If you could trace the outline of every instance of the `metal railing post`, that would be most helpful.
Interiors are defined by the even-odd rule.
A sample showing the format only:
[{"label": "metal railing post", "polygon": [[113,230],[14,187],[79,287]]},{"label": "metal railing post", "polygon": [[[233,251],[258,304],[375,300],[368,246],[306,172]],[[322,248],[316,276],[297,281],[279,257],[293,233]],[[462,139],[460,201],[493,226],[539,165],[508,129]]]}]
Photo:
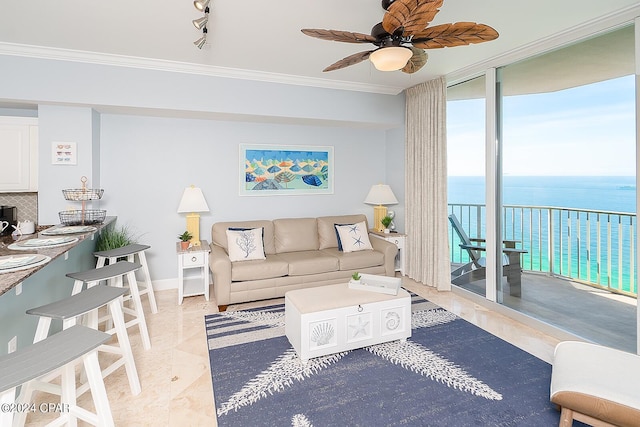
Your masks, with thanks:
[{"label": "metal railing post", "polygon": [[548,227],[547,234],[548,247],[549,267],[549,275],[552,276],[554,275],[554,260],[555,256],[554,251],[553,215],[552,209],[550,207],[547,212]]}]

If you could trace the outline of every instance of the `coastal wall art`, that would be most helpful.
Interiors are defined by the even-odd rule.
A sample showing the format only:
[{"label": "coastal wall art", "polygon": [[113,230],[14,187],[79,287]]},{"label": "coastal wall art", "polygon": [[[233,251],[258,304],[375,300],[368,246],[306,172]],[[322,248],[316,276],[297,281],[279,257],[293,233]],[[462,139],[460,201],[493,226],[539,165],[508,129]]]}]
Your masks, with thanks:
[{"label": "coastal wall art", "polygon": [[240,144],[240,195],[258,196],[269,195],[333,194],[334,188],[334,170],[333,147],[329,146],[298,146],[260,145]]},{"label": "coastal wall art", "polygon": [[52,165],[77,165],[77,144],[74,142],[52,142]]}]

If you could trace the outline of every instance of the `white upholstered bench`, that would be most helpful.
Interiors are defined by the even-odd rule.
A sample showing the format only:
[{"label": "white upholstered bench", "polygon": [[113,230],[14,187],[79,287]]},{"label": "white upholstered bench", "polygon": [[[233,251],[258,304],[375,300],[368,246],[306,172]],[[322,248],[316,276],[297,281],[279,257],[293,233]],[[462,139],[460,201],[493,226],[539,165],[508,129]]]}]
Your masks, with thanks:
[{"label": "white upholstered bench", "polygon": [[550,397],[552,401],[561,407],[560,427],[571,426],[574,419],[595,426],[640,426],[640,356],[622,351],[590,343],[567,341],[556,345],[552,370]]}]

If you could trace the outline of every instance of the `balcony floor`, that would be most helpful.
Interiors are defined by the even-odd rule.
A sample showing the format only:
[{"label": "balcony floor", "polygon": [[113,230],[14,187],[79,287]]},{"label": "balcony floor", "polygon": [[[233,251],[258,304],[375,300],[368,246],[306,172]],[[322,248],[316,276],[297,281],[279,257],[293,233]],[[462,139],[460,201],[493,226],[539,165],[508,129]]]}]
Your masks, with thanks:
[{"label": "balcony floor", "polygon": [[[503,293],[503,304],[515,310],[590,341],[635,353],[637,345],[637,299],[613,293],[568,280],[537,273],[524,273],[522,275],[522,288],[521,297],[510,296],[507,292]],[[485,296],[485,280],[472,283],[461,288]],[[505,289],[509,289],[504,280]]]}]

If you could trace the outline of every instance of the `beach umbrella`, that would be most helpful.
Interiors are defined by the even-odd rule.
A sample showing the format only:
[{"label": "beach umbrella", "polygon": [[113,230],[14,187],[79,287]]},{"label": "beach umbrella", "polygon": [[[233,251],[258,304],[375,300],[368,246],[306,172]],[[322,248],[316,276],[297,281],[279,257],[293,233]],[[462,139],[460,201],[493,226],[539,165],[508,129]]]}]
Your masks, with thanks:
[{"label": "beach umbrella", "polygon": [[303,177],[302,175],[302,180],[307,184],[313,186],[317,186],[315,187],[322,185],[322,182],[318,176],[314,175],[304,175]]}]

